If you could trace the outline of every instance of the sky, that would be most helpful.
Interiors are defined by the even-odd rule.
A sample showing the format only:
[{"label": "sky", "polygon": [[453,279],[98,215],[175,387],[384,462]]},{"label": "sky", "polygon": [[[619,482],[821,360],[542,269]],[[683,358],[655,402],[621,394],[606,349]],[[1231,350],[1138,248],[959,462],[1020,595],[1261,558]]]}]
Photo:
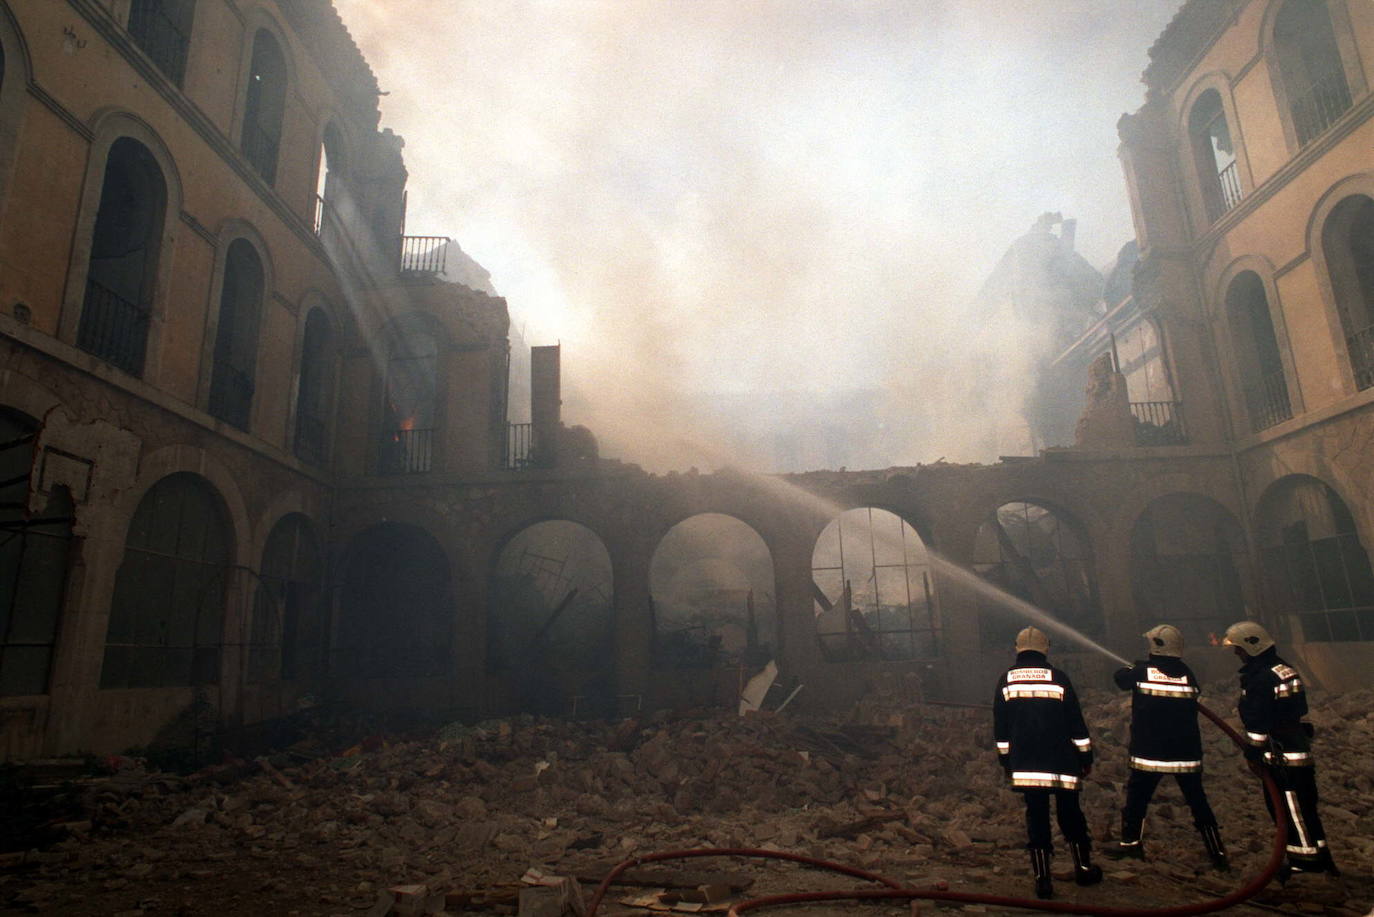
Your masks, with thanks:
[{"label": "sky", "polygon": [[[564,422],[587,425],[599,439],[602,454],[660,470],[733,466],[786,471],[777,443],[828,435],[815,460],[866,467],[989,458],[970,454],[968,380],[980,358],[968,312],[972,298],[1005,249],[1047,210],[1077,219],[1077,248],[1093,265],[1106,266],[1133,232],[1115,133],[1119,115],[1141,107],[1147,50],[1181,4],[1177,0],[334,0],[384,90],[381,122],[403,136],[410,178],[407,233],[449,235],[489,271],[527,344],[563,344]],[[880,433],[862,452],[846,447],[856,415]]]}]

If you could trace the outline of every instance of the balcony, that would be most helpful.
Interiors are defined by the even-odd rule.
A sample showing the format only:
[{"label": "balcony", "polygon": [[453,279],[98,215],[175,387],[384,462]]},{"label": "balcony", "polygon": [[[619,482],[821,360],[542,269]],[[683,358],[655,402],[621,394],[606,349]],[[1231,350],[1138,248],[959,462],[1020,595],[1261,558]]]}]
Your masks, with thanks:
[{"label": "balcony", "polygon": [[424,473],[432,470],[433,464],[435,429],[398,429],[384,433],[379,459],[379,473],[385,475]]},{"label": "balcony", "polygon": [[247,431],[249,427],[252,401],[255,387],[253,378],[246,372],[221,359],[216,361],[213,369],[208,409],[210,414],[241,430]]},{"label": "balcony", "polygon": [[1262,375],[1257,383],[1244,388],[1244,396],[1251,421],[1252,432],[1260,432],[1292,417],[1292,411],[1283,371],[1279,369],[1268,372]]},{"label": "balcony", "polygon": [[135,3],[130,12],[128,31],[135,42],[162,72],[179,87],[183,84],[189,44],[187,36],[173,19],[169,17],[160,0],[150,2]]},{"label": "balcony", "polygon": [[1211,187],[1207,196],[1208,216],[1214,223],[1242,201],[1243,194],[1239,180],[1237,162],[1233,161],[1218,173],[1216,185]]},{"label": "balcony", "polygon": [[1374,386],[1374,324],[1348,337],[1347,344],[1349,356],[1357,390],[1363,390]]},{"label": "balcony", "polygon": [[1135,441],[1137,446],[1166,446],[1187,444],[1188,438],[1183,419],[1181,402],[1169,401],[1153,401],[1149,402],[1130,402],[1130,409],[1135,421]]},{"label": "balcony", "polygon": [[135,376],[141,375],[145,354],[150,315],[150,308],[131,302],[89,278],[78,335],[78,347]]},{"label": "balcony", "polygon": [[400,272],[412,274],[442,274],[445,268],[449,237],[430,236],[403,236],[400,257]]},{"label": "balcony", "polygon": [[1303,146],[1324,131],[1351,107],[1352,101],[1343,72],[1335,71],[1317,81],[1305,91],[1292,100],[1291,111],[1299,145]]}]

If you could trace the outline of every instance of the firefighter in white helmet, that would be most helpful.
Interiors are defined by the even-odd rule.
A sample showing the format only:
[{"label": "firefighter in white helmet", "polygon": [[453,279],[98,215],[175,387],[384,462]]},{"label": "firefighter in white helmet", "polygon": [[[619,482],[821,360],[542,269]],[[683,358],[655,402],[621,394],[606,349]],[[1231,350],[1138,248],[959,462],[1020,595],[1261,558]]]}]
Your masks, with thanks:
[{"label": "firefighter in white helmet", "polygon": [[1101,882],[1102,870],[1091,862],[1091,837],[1078,799],[1083,780],[1091,770],[1093,755],[1090,738],[1074,688],[1066,674],[1047,663],[1049,640],[1041,630],[1028,626],[1017,635],[1015,646],[1017,653],[1016,664],[1000,677],[994,697],[994,736],[999,757],[1014,791],[1024,794],[1028,841],[1037,897],[1052,898],[1051,860],[1053,852],[1049,815],[1051,796],[1055,799],[1058,824],[1073,856],[1075,881],[1081,886]]},{"label": "firefighter in white helmet", "polygon": [[[1298,872],[1321,872],[1340,875],[1327,844],[1318,809],[1318,795],[1311,745],[1313,727],[1301,720],[1308,710],[1304,683],[1299,672],[1279,657],[1273,638],[1259,623],[1246,620],[1232,625],[1226,632],[1223,645],[1230,646],[1241,661],[1238,710],[1248,744],[1246,756],[1256,768],[1262,766],[1272,775],[1282,794],[1289,824],[1287,843],[1287,862],[1280,876],[1281,881]],[[1266,792],[1265,801],[1273,816],[1272,804]]]},{"label": "firefighter in white helmet", "polygon": [[1108,856],[1144,858],[1142,831],[1148,805],[1162,777],[1172,773],[1190,809],[1212,863],[1219,871],[1230,869],[1216,820],[1202,784],[1203,750],[1197,719],[1198,681],[1182,658],[1184,639],[1178,628],[1164,623],[1146,632],[1148,657],[1114,673],[1116,686],[1132,692],[1132,711],[1129,756],[1130,773],[1126,787],[1126,799],[1121,814],[1121,837],[1117,849],[1107,851]]}]

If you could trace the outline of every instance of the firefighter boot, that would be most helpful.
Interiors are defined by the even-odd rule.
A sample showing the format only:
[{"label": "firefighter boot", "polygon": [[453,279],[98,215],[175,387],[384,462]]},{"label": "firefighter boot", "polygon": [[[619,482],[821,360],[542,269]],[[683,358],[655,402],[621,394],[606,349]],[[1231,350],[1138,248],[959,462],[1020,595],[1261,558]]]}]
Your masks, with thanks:
[{"label": "firefighter boot", "polygon": [[1100,883],[1103,878],[1103,873],[1100,867],[1095,865],[1091,861],[1091,850],[1090,843],[1086,841],[1070,842],[1069,846],[1074,863],[1074,874],[1075,882],[1081,886],[1088,886]]},{"label": "firefighter boot", "polygon": [[1120,840],[1114,848],[1108,848],[1102,851],[1103,855],[1111,859],[1123,859],[1127,858],[1140,859],[1145,859],[1142,837],[1143,825],[1143,820],[1129,818],[1123,813],[1122,819]]},{"label": "firefighter boot", "polygon": [[1323,871],[1329,875],[1335,877],[1340,877],[1341,873],[1333,859],[1329,847],[1323,844],[1320,848],[1317,860],[1316,871]]},{"label": "firefighter boot", "polygon": [[1053,887],[1051,869],[1052,850],[1048,848],[1032,847],[1029,850],[1031,863],[1034,876],[1036,896],[1041,899],[1049,899],[1053,897]]},{"label": "firefighter boot", "polygon": [[1198,829],[1202,838],[1208,855],[1215,869],[1222,872],[1229,872],[1230,866],[1226,850],[1219,833],[1219,828],[1215,825],[1200,825]]}]

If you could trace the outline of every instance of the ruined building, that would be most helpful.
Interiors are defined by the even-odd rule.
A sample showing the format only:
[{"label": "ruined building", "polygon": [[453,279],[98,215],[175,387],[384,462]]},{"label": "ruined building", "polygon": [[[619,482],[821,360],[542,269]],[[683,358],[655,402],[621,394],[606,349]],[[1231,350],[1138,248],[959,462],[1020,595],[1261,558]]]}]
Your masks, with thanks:
[{"label": "ruined building", "polygon": [[[402,141],[379,127],[377,83],[327,0],[0,0],[0,757],[19,757],[149,744],[193,711],[223,735],[312,703],[360,704],[473,718],[520,709],[579,714],[733,700],[741,682],[771,658],[797,705],[850,704],[872,681],[894,675],[925,695],[983,701],[1020,622],[941,557],[1005,588],[1118,651],[1132,652],[1144,627],[1168,619],[1197,644],[1247,612],[1271,623],[1317,682],[1336,688],[1365,683],[1374,654],[1370,429],[1374,379],[1373,5],[1353,0],[1190,0],[1151,51],[1146,105],[1119,125],[1137,236],[1091,301],[1055,325],[1044,361],[1044,391],[1089,389],[1072,439],[1033,458],[1000,463],[759,477],[726,471],[655,476],[598,457],[592,434],[560,426],[557,348],[531,355],[529,424],[508,423],[508,318],[502,300],[447,279],[447,239],[405,236]],[[1032,231],[1071,253],[1072,228],[1051,222]],[[1109,664],[1087,654],[1073,663],[1087,684]],[[1232,660],[1199,653],[1197,669],[1223,675]],[[695,562],[659,555],[675,543],[698,551]]]}]

